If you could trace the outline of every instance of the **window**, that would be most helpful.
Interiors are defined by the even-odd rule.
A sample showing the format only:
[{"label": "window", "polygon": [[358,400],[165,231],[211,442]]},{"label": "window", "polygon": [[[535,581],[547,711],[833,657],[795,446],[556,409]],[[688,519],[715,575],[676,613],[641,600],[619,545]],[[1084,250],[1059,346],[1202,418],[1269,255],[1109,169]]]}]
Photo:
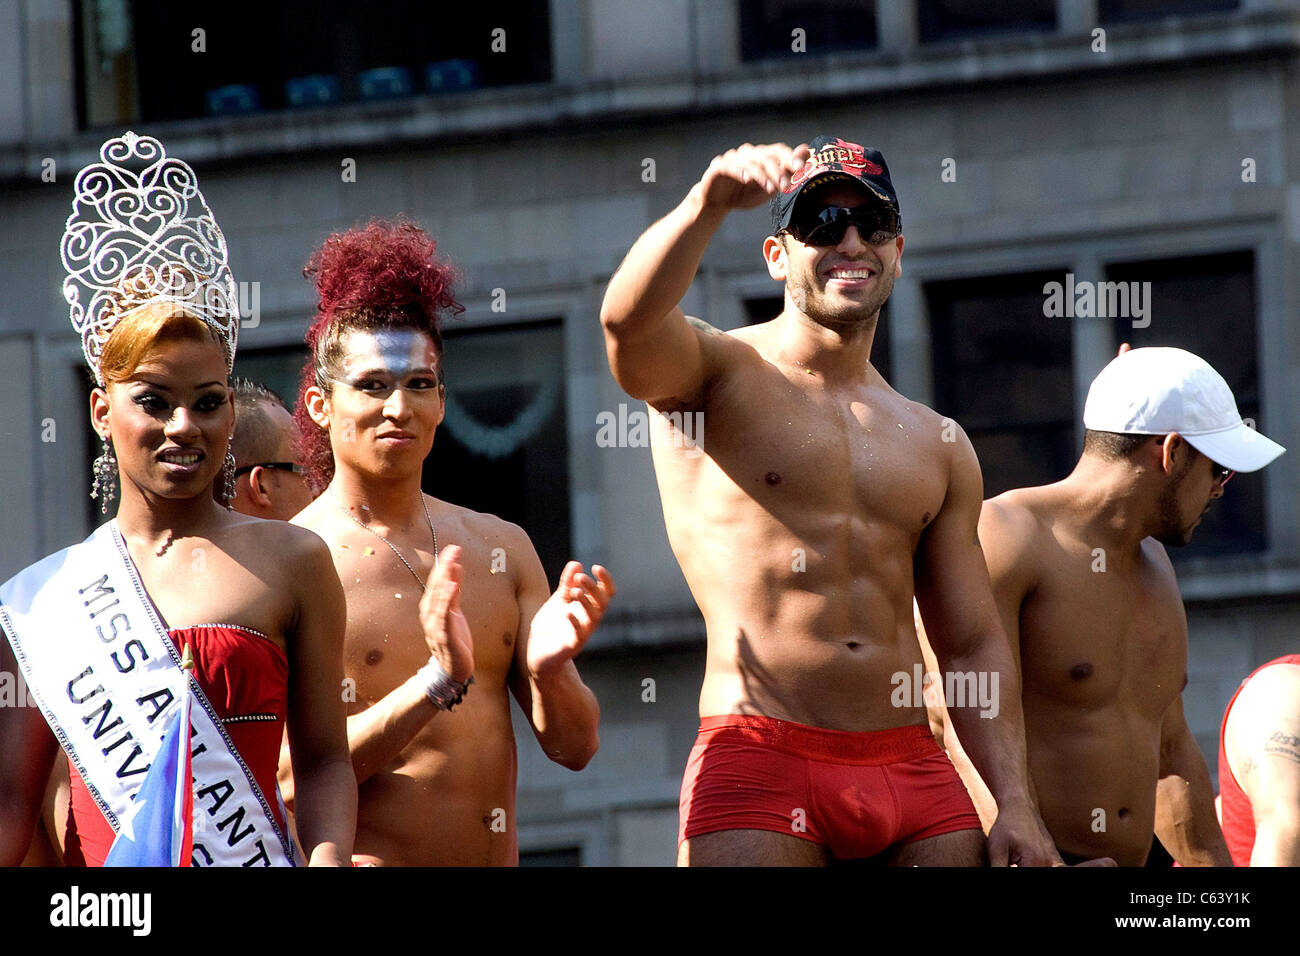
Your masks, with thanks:
[{"label": "window", "polygon": [[77,108],[83,129],[139,120],[136,68],[130,16],[127,0],[81,0],[72,6],[76,36]]},{"label": "window", "polygon": [[925,290],[931,325],[936,410],[956,420],[968,434],[981,461],[986,499],[1012,488],[1051,483],[1068,475],[1076,460],[1073,384],[1072,331],[1069,319],[1044,317],[1044,284],[1065,279],[1062,272],[1025,273],[928,283]]},{"label": "window", "polygon": [[869,49],[877,45],[875,0],[740,0],[741,57],[744,61],[798,55],[802,52],[823,53],[844,50]]},{"label": "window", "polygon": [[[888,302],[881,309],[871,353],[871,363],[887,382],[891,382],[891,356],[889,311]],[[784,298],[780,296],[767,296],[748,299],[744,302],[748,325],[753,325],[768,321],[779,315],[784,306]]]},{"label": "window", "polygon": [[236,377],[249,379],[272,390],[283,399],[288,409],[292,412],[296,403],[301,374],[310,354],[304,344],[283,347],[255,350],[237,350],[233,373]]},{"label": "window", "polygon": [[1239,0],[1098,0],[1098,22],[1104,23],[1156,19],[1178,15],[1193,15],[1211,12],[1235,10],[1239,5]]},{"label": "window", "polygon": [[[1145,328],[1132,328],[1133,318],[1115,319],[1116,342],[1129,342],[1131,346],[1172,346],[1187,349],[1208,361],[1228,382],[1243,418],[1254,420],[1267,435],[1268,423],[1259,421],[1261,392],[1256,327],[1254,255],[1249,251],[1205,256],[1113,264],[1105,270],[1109,282],[1150,282]],[[1212,504],[1188,549],[1169,549],[1173,558],[1262,551],[1268,547],[1264,511],[1265,470],[1234,476],[1221,498]]]},{"label": "window", "polygon": [[920,37],[923,42],[957,39],[999,32],[1037,30],[1053,30],[1056,26],[1056,0],[990,0],[986,2],[972,2],[968,0],[916,0]]},{"label": "window", "polygon": [[553,587],[570,557],[570,504],[562,325],[558,319],[544,323],[464,332],[445,324],[443,369],[447,388],[447,413],[424,469],[424,488],[436,497],[519,524],[529,534]]},{"label": "window", "polygon": [[84,125],[95,126],[132,120],[159,121],[442,93],[487,86],[548,81],[551,74],[548,0],[515,0],[489,5],[459,5],[451,16],[443,5],[374,0],[361,4],[337,0],[287,0],[271,4],[254,0],[232,0],[201,8],[158,0],[81,0],[77,3]]}]

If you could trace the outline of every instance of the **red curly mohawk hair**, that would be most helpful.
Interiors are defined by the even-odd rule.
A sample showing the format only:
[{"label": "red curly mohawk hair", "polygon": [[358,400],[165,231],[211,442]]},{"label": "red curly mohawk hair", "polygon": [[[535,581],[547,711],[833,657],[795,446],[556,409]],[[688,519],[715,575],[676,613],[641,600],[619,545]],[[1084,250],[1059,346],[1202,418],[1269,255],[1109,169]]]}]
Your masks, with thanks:
[{"label": "red curly mohawk hair", "polygon": [[374,331],[384,329],[413,329],[430,335],[440,359],[443,348],[439,325],[443,313],[455,315],[465,311],[452,294],[457,275],[452,266],[438,257],[435,241],[414,223],[400,218],[394,221],[373,220],[364,227],[330,235],[310,258],[303,275],[315,282],[319,299],[317,314],[305,339],[311,353],[303,369],[294,416],[300,433],[298,455],[314,495],[324,490],[334,475],[334,460],[328,432],[315,423],[306,411],[305,392],[314,384],[328,395],[341,372],[346,333],[353,331]]}]

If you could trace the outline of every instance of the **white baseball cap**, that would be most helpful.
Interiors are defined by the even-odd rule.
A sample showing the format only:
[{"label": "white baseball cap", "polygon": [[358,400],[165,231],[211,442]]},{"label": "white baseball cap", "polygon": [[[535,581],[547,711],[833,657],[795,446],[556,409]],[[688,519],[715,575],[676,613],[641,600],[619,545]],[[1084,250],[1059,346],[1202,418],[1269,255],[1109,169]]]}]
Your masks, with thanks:
[{"label": "white baseball cap", "polygon": [[1082,419],[1087,429],[1114,433],[1160,435],[1176,432],[1194,448],[1218,464],[1235,471],[1250,472],[1263,468],[1287,450],[1243,422],[1231,391],[1224,379],[1205,360],[1183,349],[1167,347],[1148,347],[1128,350],[1111,361],[1091,383]]}]

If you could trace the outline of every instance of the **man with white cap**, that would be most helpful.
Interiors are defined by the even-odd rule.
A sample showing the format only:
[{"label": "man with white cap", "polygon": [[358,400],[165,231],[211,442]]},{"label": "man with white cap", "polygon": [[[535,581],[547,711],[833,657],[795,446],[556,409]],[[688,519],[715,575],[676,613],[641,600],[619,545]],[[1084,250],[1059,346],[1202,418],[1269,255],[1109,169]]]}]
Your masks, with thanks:
[{"label": "man with white cap", "polygon": [[[1051,485],[1009,491],[984,503],[979,530],[1002,623],[1019,655],[1029,770],[1041,816],[1065,861],[1107,856],[1121,865],[1142,866],[1156,835],[1180,865],[1232,865],[1216,816],[1207,766],[1184,719],[1181,696],[1187,673],[1187,624],[1175,575],[1164,546],[1184,546],[1234,471],[1257,471],[1286,450],[1243,423],[1228,385],[1206,361],[1176,347],[1123,350],[1093,381],[1084,409],[1084,452],[1070,476]],[[997,808],[947,725],[947,747],[988,826]]]}]

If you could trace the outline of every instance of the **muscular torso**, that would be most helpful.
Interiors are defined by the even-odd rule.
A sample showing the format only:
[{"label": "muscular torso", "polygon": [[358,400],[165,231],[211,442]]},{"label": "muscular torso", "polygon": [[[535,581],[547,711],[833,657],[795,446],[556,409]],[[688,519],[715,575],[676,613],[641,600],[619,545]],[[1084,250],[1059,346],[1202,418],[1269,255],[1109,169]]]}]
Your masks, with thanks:
[{"label": "muscular torso", "polygon": [[1033,550],[1037,563],[1034,588],[1021,605],[1019,636],[1028,763],[1044,821],[1061,850],[1085,857],[1110,856],[1121,865],[1142,865],[1151,847],[1160,763],[1161,725],[1166,711],[1181,693],[1186,679],[1186,620],[1174,574],[1159,545],[1149,538],[1142,542],[1140,557],[1096,553],[1093,545],[1051,521],[1052,500],[1030,488],[1019,499],[1037,518]]},{"label": "muscular torso", "polygon": [[[460,706],[431,718],[393,760],[360,784],[355,851],[357,858],[390,865],[509,865],[518,859],[514,809],[516,758],[507,687],[520,624],[515,569],[505,522],[427,498],[440,546],[460,545],[464,571],[462,605],[474,639],[475,682]],[[326,539],[345,590],[348,614],[344,645],[344,674],[355,682],[356,701],[349,704],[349,715],[362,712],[394,690],[430,659],[419,620],[420,585],[384,543],[321,498],[296,519]],[[386,534],[424,581],[433,567],[432,536],[422,519],[420,525]]]},{"label": "muscular torso", "polygon": [[771,325],[740,331],[727,346],[727,371],[702,399],[700,449],[685,447],[673,421],[651,413],[652,448],[670,542],[707,624],[708,652],[700,714],[756,713],[830,729],[861,731],[925,723],[924,707],[893,707],[891,674],[910,673],[921,660],[912,616],[913,556],[924,530],[941,509],[947,490],[948,458],[942,445],[942,418],[895,393],[873,369],[853,387],[830,387],[806,369],[781,360],[768,337]]}]

